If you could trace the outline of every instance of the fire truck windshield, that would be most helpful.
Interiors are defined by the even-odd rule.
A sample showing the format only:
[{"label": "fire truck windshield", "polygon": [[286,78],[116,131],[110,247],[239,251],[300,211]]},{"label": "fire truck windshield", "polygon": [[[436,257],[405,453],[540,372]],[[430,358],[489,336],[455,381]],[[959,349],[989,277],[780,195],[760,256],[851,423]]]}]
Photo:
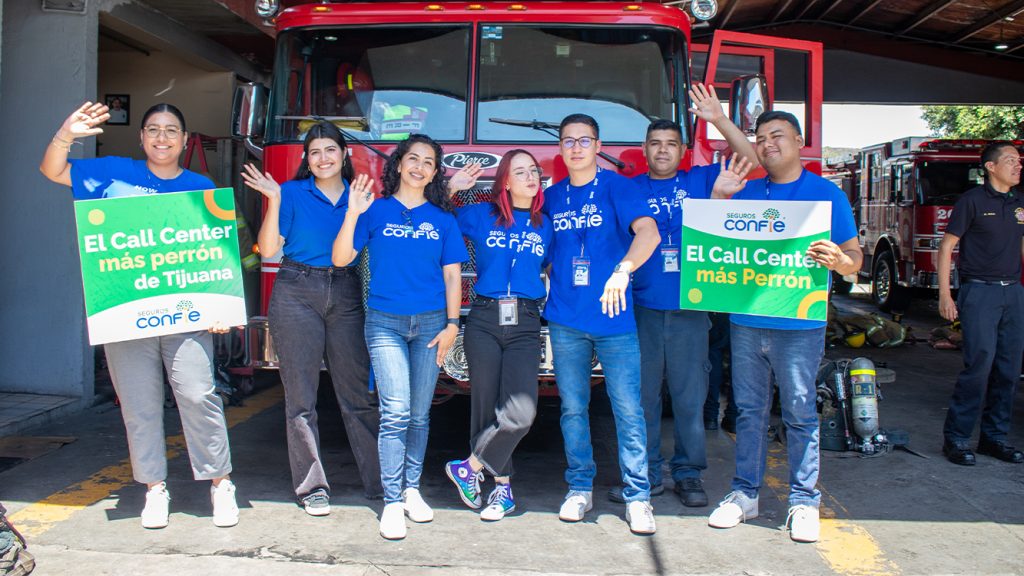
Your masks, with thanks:
[{"label": "fire truck windshield", "polygon": [[918,202],[922,205],[953,205],[961,194],[967,190],[982,183],[984,178],[979,162],[924,161],[919,164],[917,173],[918,191]]},{"label": "fire truck windshield", "polygon": [[[684,35],[675,28],[596,25],[479,24],[476,41],[478,54],[476,70],[471,67],[473,28],[467,24],[438,24],[434,25],[400,25],[289,29],[280,33],[267,132],[267,143],[298,142],[317,118],[329,119],[359,138],[378,142],[404,139],[410,133],[423,132],[442,142],[465,142],[469,137],[482,142],[552,142],[552,136],[528,128],[491,123],[488,118],[512,118],[557,123],[566,115],[577,111],[595,116],[601,127],[601,140],[611,143],[642,143],[650,119],[665,118],[685,123],[686,48]],[[467,105],[471,77],[477,82],[475,135],[468,134],[469,117]]]}]

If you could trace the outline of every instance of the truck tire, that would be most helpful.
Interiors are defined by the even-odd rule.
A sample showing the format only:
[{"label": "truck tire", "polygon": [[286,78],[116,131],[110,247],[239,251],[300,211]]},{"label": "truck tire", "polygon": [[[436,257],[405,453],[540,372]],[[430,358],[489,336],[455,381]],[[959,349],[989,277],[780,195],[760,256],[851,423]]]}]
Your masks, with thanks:
[{"label": "truck tire", "polygon": [[839,295],[846,295],[850,293],[853,287],[853,283],[846,281],[842,276],[835,272],[832,272],[832,293]]},{"label": "truck tire", "polygon": [[898,284],[896,274],[895,261],[891,251],[885,251],[876,255],[872,267],[872,298],[880,310],[888,312],[895,311],[900,312],[905,311],[910,302],[910,291]]}]

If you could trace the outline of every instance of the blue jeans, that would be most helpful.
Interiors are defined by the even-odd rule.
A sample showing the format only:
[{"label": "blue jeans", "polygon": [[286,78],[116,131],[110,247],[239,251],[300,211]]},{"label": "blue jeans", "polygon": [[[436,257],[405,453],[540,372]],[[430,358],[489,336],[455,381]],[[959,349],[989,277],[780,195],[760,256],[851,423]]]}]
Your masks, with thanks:
[{"label": "blue jeans", "polygon": [[820,501],[820,493],[816,488],[819,470],[819,423],[816,407],[815,377],[824,351],[824,328],[808,330],[781,330],[753,328],[732,324],[731,329],[733,392],[739,414],[736,425],[736,470],[731,489],[741,491],[751,498],[757,498],[766,466],[767,446],[767,431],[772,400],[772,373],[778,385],[788,453],[790,494],[789,501],[791,506],[803,504],[817,507]]},{"label": "blue jeans", "polygon": [[[716,422],[720,415],[720,405],[721,395],[726,378],[724,363],[725,352],[730,349],[730,336],[731,326],[729,314],[719,313],[710,313],[711,328],[709,335],[709,345],[708,360],[711,365],[708,382],[708,395],[704,405],[704,422],[712,421]],[[732,384],[725,389],[727,403],[723,420],[728,419],[735,422],[737,415],[735,403],[732,399]]]},{"label": "blue jeans", "polygon": [[592,491],[596,471],[589,422],[591,363],[595,350],[604,372],[606,390],[610,399],[616,426],[620,470],[624,486],[623,495],[626,502],[650,500],[650,488],[646,447],[646,429],[640,396],[639,349],[637,334],[633,332],[608,336],[597,336],[550,322],[549,326],[555,374],[561,401],[561,424],[568,466],[565,477],[571,491]]},{"label": "blue jeans", "polygon": [[707,467],[703,418],[703,408],[707,393],[710,364],[708,360],[708,332],[710,324],[707,312],[680,310],[659,310],[637,306],[635,310],[641,356],[641,388],[642,404],[646,420],[648,471],[651,487],[662,484],[661,426],[662,414],[662,384],[666,381],[672,405],[674,446],[671,462],[672,477],[677,482],[685,478],[700,478],[702,470]]},{"label": "blue jeans", "polygon": [[446,314],[444,309],[413,315],[393,315],[368,308],[365,323],[365,337],[375,375],[380,405],[380,427],[378,446],[385,503],[401,502],[404,488],[418,488],[428,439],[430,409],[439,372],[436,362],[436,348],[427,348],[428,343],[446,326]]}]

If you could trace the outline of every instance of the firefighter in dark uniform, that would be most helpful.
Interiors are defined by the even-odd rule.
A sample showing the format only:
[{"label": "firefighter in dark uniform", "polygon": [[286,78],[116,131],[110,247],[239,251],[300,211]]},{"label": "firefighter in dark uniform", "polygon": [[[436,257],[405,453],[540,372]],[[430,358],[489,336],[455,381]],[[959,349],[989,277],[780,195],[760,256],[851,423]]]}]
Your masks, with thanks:
[{"label": "firefighter in dark uniform", "polygon": [[[1013,189],[1020,183],[1021,156],[1010,142],[993,142],[982,150],[981,160],[985,173],[985,183],[964,193],[955,205],[939,248],[939,307],[941,315],[950,322],[959,318],[962,327],[964,368],[959,374],[945,421],[943,454],[953,463],[966,466],[976,464],[968,442],[981,412],[981,428],[977,452],[1011,463],[1024,463],[1024,454],[1006,442],[1010,427],[1012,405],[1024,353],[1024,288],[1021,284],[1022,251],[1024,247],[1024,196]],[[959,242],[960,290],[955,304],[950,293],[951,254]]]}]

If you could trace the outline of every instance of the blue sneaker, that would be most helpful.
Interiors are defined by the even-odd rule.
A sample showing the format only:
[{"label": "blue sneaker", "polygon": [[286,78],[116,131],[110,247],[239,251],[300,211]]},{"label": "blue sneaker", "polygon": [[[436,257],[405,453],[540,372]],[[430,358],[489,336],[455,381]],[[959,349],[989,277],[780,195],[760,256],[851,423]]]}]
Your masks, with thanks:
[{"label": "blue sneaker", "polygon": [[481,519],[485,521],[496,521],[500,520],[507,514],[515,511],[515,505],[510,484],[505,484],[497,483],[495,488],[488,497],[488,503],[487,507],[483,509],[480,515]]},{"label": "blue sneaker", "polygon": [[467,460],[455,460],[448,462],[445,466],[446,474],[458,489],[459,496],[466,505],[473,509],[479,509],[482,504],[482,500],[480,492],[480,484],[483,478],[482,472],[474,472],[470,466]]}]

